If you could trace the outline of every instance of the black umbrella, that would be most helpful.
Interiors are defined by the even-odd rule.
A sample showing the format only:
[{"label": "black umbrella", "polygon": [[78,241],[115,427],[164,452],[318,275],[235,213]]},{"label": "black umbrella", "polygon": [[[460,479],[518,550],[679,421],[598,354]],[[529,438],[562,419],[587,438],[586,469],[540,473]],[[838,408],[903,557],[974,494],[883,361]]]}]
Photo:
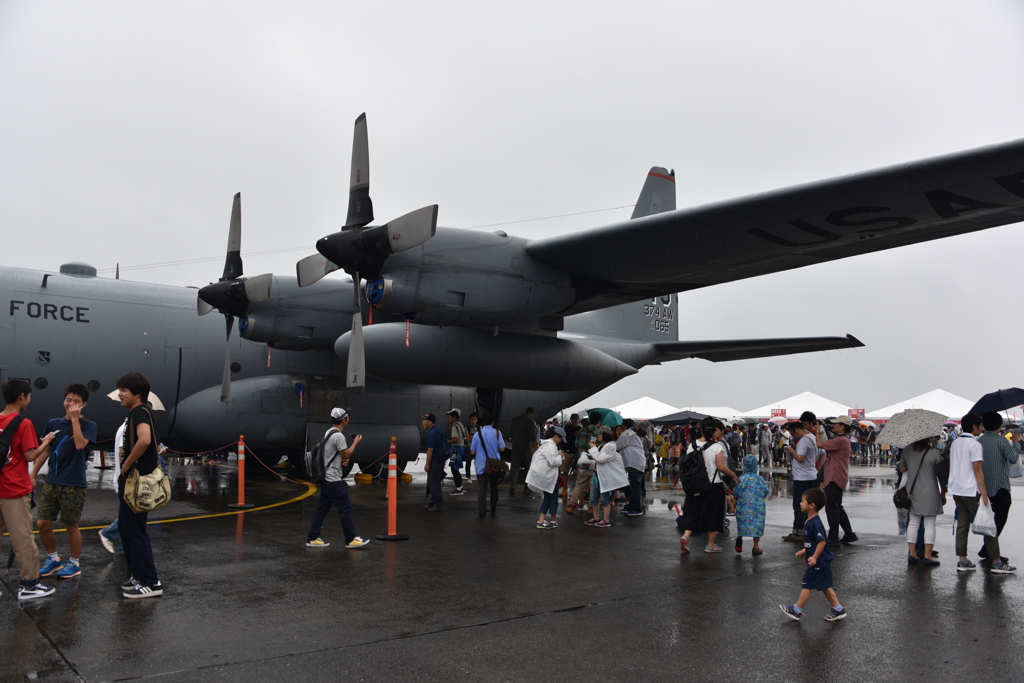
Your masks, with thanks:
[{"label": "black umbrella", "polygon": [[989,412],[996,412],[1019,406],[1024,405],[1024,389],[1018,388],[1009,388],[990,393],[985,395],[972,407],[971,412],[979,414],[983,414]]},{"label": "black umbrella", "polygon": [[648,420],[653,424],[657,425],[668,424],[679,424],[694,421],[700,421],[707,417],[706,415],[690,411],[685,410],[667,415],[654,419]]}]

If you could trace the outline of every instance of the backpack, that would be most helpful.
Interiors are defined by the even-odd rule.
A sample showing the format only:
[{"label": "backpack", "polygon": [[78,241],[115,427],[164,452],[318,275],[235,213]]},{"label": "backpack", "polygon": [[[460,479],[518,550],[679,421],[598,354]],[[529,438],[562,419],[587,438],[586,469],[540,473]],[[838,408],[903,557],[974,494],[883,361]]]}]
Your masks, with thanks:
[{"label": "backpack", "polygon": [[452,452],[452,446],[449,441],[447,437],[444,437],[443,431],[441,429],[443,438],[441,447],[438,455],[444,463],[451,458]]},{"label": "backpack", "polygon": [[710,490],[712,483],[707,474],[704,457],[706,450],[719,442],[709,441],[699,449],[695,448],[686,454],[680,465],[680,475],[684,492],[689,497],[698,497]]},{"label": "backpack", "polygon": [[0,459],[2,459],[2,463],[0,463],[0,469],[7,464],[12,440],[24,418],[20,413],[14,417],[3,430],[0,430]]},{"label": "backpack", "polygon": [[320,440],[315,443],[305,456],[305,464],[307,473],[311,483],[318,484],[324,484],[327,471],[340,453],[336,452],[329,462],[325,464],[324,459],[324,445],[333,433],[340,433],[340,430],[331,427]]}]

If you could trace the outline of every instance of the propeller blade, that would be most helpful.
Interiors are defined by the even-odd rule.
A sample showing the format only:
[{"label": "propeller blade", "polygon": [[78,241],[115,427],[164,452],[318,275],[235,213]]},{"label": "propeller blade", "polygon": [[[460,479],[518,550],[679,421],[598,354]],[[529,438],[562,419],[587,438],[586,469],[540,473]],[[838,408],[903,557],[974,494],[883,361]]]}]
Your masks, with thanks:
[{"label": "propeller blade", "polygon": [[357,271],[353,278],[354,298],[356,307],[353,314],[352,333],[349,349],[346,384],[347,388],[362,389],[365,385],[365,358],[361,314],[361,304],[359,293],[360,277]]},{"label": "propeller blade", "polygon": [[225,315],[226,328],[225,360],[224,364],[221,391],[221,402],[228,402],[230,399],[230,366],[231,362],[230,353],[230,340],[232,325],[233,327],[234,317],[230,315]]},{"label": "propeller blade", "polygon": [[248,278],[244,280],[245,291],[247,298],[250,303],[256,303],[265,301],[270,297],[271,287],[273,280],[273,274],[265,274]]},{"label": "propeller blade", "polygon": [[406,214],[388,223],[385,231],[391,253],[397,253],[421,245],[433,237],[436,231],[437,221],[438,205],[431,205]]},{"label": "propeller blade", "polygon": [[212,306],[197,295],[197,312],[199,316],[203,316],[209,313],[213,310],[213,306]]},{"label": "propeller blade", "polygon": [[241,223],[240,192],[234,196],[230,222],[226,258],[222,279],[234,279],[240,277],[243,273],[242,259],[240,255]]},{"label": "propeller blade", "polygon": [[369,193],[369,182],[370,178],[367,129],[365,112],[355,120],[351,167],[349,207],[344,229],[358,228],[366,225],[373,221],[373,208]]},{"label": "propeller blade", "polygon": [[300,287],[306,287],[318,281],[328,274],[339,269],[337,265],[320,254],[313,254],[297,262],[296,267],[297,280]]}]

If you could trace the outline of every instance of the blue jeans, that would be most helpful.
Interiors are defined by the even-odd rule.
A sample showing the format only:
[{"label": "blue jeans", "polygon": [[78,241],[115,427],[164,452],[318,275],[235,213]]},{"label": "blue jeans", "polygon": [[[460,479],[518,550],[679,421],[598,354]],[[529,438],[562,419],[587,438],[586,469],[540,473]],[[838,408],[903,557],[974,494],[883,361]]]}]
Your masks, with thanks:
[{"label": "blue jeans", "polygon": [[108,539],[112,541],[118,541],[120,538],[120,534],[118,526],[118,519],[115,519],[110,525],[101,530],[101,533]]},{"label": "blue jeans", "polygon": [[314,511],[306,541],[311,541],[320,537],[324,521],[333,504],[337,509],[342,526],[346,544],[352,541],[356,536],[352,518],[352,508],[347,490],[347,485],[342,481],[336,482],[326,482],[321,485],[319,501]]},{"label": "blue jeans", "polygon": [[111,524],[100,531],[101,534],[109,540],[113,542],[118,542],[117,552],[123,553],[123,549],[120,540],[120,533],[118,525],[118,519],[115,519]]},{"label": "blue jeans", "polygon": [[793,495],[792,504],[794,512],[794,518],[792,532],[802,536],[804,524],[806,523],[807,518],[806,514],[800,508],[800,504],[803,494],[811,488],[815,488],[817,484],[816,480],[794,480],[792,487]]},{"label": "blue jeans", "polygon": [[552,493],[544,492],[542,502],[539,513],[544,514],[550,514],[554,517],[557,513],[559,502],[559,498],[558,496],[559,490],[557,483]]},{"label": "blue jeans", "polygon": [[629,484],[628,504],[624,506],[624,510],[632,512],[643,512],[642,491],[642,484],[644,477],[644,472],[633,468],[626,468]]},{"label": "blue jeans", "polygon": [[605,493],[600,492],[599,482],[593,481],[591,486],[590,495],[590,506],[593,507],[599,504],[605,506],[610,506],[612,501],[614,491],[603,492]]}]

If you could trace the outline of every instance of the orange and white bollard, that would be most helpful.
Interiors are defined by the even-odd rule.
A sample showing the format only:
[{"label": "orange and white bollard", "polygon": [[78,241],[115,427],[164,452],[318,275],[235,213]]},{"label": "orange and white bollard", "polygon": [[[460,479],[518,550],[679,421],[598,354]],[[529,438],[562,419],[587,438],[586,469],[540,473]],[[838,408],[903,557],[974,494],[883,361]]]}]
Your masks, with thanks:
[{"label": "orange and white bollard", "polygon": [[244,436],[239,437],[237,456],[238,480],[238,502],[234,504],[229,504],[228,507],[235,509],[246,509],[254,507],[254,504],[245,504],[245,453]]},{"label": "orange and white bollard", "polygon": [[388,504],[388,534],[377,534],[374,538],[384,541],[400,541],[410,539],[407,535],[397,533],[397,507],[398,493],[397,489],[398,477],[397,452],[397,437],[392,436],[391,441],[388,465],[387,496]]}]

